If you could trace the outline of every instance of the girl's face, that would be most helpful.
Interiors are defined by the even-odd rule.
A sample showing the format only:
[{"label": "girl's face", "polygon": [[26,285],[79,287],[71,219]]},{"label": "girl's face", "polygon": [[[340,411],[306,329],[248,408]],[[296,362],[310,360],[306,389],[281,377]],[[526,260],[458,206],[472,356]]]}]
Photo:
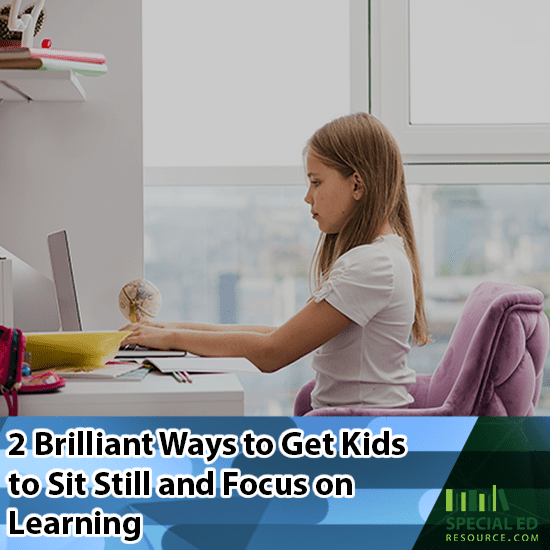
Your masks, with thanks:
[{"label": "girl's face", "polygon": [[304,199],[306,203],[310,205],[313,218],[318,222],[319,228],[322,232],[329,234],[339,233],[353,211],[356,201],[360,198],[362,191],[362,186],[358,185],[354,174],[348,178],[344,178],[335,170],[323,164],[319,158],[309,152],[306,163],[309,186],[308,191]]}]

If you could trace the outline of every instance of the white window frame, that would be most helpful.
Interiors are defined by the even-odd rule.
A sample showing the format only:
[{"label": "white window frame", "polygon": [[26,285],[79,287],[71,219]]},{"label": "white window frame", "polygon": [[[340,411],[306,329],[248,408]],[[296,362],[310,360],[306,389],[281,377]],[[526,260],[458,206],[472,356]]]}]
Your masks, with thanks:
[{"label": "white window frame", "polygon": [[371,113],[383,121],[395,137],[400,147],[406,167],[407,182],[421,184],[550,183],[550,125],[545,124],[489,125],[414,125],[410,124],[409,79],[409,0],[370,0],[371,74]]},{"label": "white window frame", "polygon": [[[390,129],[400,146],[403,157],[407,182],[411,184],[550,184],[550,125],[411,125],[409,110],[409,13],[409,0],[348,0],[350,20],[350,112],[366,111],[376,116]],[[305,183],[303,166],[157,167],[144,167],[144,185],[297,185]]]}]

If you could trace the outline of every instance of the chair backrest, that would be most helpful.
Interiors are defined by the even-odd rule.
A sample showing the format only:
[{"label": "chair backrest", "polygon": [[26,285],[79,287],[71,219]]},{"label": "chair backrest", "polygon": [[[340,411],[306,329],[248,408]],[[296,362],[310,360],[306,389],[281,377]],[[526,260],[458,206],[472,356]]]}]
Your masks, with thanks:
[{"label": "chair backrest", "polygon": [[543,310],[543,296],[541,292],[532,288],[498,283],[482,283],[472,291],[452,335],[445,354],[431,379],[424,408],[443,408],[443,414],[485,416],[521,416],[532,415],[540,392],[544,363],[548,351],[549,333],[548,319]]}]

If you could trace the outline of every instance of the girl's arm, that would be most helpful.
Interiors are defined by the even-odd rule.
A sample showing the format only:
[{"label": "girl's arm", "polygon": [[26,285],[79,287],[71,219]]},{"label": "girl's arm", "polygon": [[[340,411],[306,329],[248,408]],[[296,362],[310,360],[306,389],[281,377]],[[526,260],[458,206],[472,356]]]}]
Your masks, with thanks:
[{"label": "girl's arm", "polygon": [[323,300],[320,302],[310,301],[301,311],[280,327],[269,332],[237,331],[218,331],[152,327],[145,324],[130,325],[125,329],[134,331],[123,342],[123,344],[137,344],[162,349],[183,349],[195,354],[205,356],[234,357],[245,357],[263,372],[274,372],[306,355],[337,335],[351,323],[350,319]]},{"label": "girl's arm", "polygon": [[[215,324],[192,322],[167,322],[144,319],[143,318],[139,320],[139,324],[151,327],[176,330],[195,330],[213,332],[251,332],[268,333],[276,329],[275,327],[258,325]],[[132,330],[130,327],[135,325],[128,325],[119,330]]]}]

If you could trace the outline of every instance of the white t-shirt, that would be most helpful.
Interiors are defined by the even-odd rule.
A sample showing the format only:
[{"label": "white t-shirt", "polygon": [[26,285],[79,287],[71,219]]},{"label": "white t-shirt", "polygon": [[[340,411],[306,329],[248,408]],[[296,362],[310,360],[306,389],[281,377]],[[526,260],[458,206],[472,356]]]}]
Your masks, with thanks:
[{"label": "white t-shirt", "polygon": [[312,366],[316,372],[316,382],[311,397],[313,409],[328,406],[379,407],[402,407],[414,401],[407,388],[416,381],[416,372],[407,366],[407,356],[410,350],[409,340],[415,312],[415,301],[411,268],[401,238],[392,234],[379,237],[371,244],[355,247],[337,259],[328,279],[313,295],[316,302],[325,300],[353,322],[343,331],[314,352]]}]

